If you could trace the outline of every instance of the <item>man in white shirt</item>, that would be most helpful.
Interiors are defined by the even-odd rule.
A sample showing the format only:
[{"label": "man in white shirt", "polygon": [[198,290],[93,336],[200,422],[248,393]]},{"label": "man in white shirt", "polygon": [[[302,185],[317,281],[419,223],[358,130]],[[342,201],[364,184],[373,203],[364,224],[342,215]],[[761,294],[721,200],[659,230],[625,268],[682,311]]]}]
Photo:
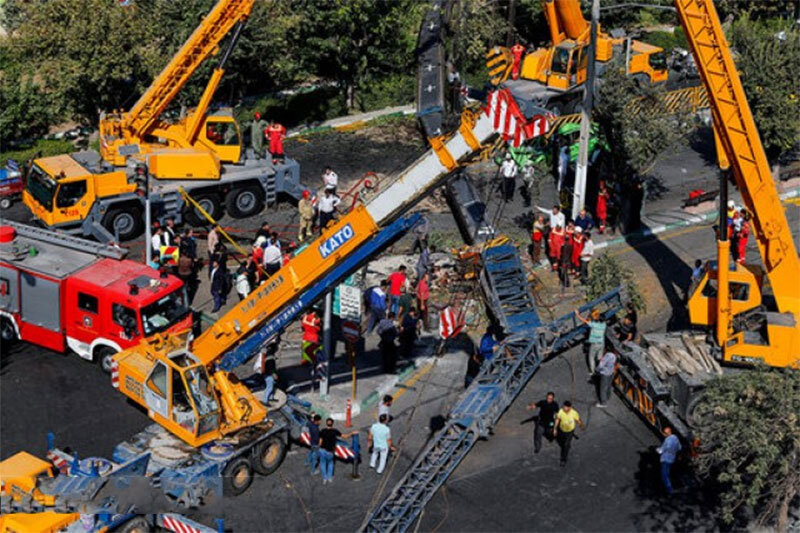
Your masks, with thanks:
[{"label": "man in white shirt", "polygon": [[160,262],[160,256],[161,246],[166,244],[163,235],[163,229],[159,224],[154,228],[154,232],[151,238],[152,256],[155,262]]},{"label": "man in white shirt", "polygon": [[555,227],[559,226],[562,228],[566,228],[565,216],[560,210],[560,206],[554,205],[551,211],[536,205],[536,209],[543,213],[549,215],[549,222],[551,231]]},{"label": "man in white shirt", "polygon": [[386,415],[387,419],[386,424],[388,424],[393,418],[390,412],[393,401],[393,397],[387,394],[383,398],[381,402],[378,407],[378,417],[380,418],[381,415]]},{"label": "man in white shirt", "polygon": [[330,189],[335,194],[338,183],[338,175],[334,172],[330,166],[326,166],[325,171],[322,176],[323,184],[326,191]]},{"label": "man in white shirt", "polygon": [[588,271],[589,264],[593,257],[594,251],[594,244],[591,238],[591,232],[586,232],[584,236],[584,241],[580,256],[580,279],[582,284],[586,285],[588,283],[588,279],[589,269]]},{"label": "man in white shirt", "polygon": [[504,200],[507,202],[513,200],[515,185],[515,178],[518,172],[518,168],[516,163],[512,158],[510,153],[507,153],[500,169],[503,179],[503,188]]},{"label": "man in white shirt", "polygon": [[323,229],[327,226],[329,222],[333,220],[336,207],[339,205],[340,201],[339,197],[335,195],[334,189],[329,188],[325,190],[325,195],[318,200],[318,207],[320,218],[320,228]]},{"label": "man in white shirt", "polygon": [[370,428],[368,436],[368,448],[371,447],[372,451],[370,459],[370,468],[376,469],[376,473],[380,474],[384,471],[389,451],[397,451],[392,442],[391,436],[391,432],[387,424],[388,420],[388,416],[384,414],[379,416],[379,420],[373,424]]},{"label": "man in white shirt", "polygon": [[282,254],[280,249],[274,242],[270,242],[264,249],[263,262],[265,270],[268,276],[272,276],[274,274],[281,268],[282,260]]}]

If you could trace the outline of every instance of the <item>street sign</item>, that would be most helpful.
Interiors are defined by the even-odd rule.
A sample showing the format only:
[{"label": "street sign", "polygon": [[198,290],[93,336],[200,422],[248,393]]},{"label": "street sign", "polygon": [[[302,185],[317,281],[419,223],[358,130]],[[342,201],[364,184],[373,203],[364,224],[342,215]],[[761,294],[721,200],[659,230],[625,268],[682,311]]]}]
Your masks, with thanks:
[{"label": "street sign", "polygon": [[357,342],[361,335],[360,323],[348,320],[344,320],[341,324],[342,333],[346,340],[354,343]]}]

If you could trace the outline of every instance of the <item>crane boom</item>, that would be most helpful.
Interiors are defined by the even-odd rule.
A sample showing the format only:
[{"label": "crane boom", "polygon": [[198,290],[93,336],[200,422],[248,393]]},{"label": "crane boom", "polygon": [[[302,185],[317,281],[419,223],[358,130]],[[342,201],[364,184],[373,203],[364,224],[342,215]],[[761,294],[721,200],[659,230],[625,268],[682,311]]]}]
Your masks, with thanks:
[{"label": "crane boom", "polygon": [[133,135],[141,138],[153,125],[196,70],[209,56],[216,53],[222,40],[234,26],[248,18],[252,10],[255,0],[220,0],[213,8],[151,85],[121,121],[122,131],[129,130]]},{"label": "crane boom", "polygon": [[760,252],[766,267],[766,273],[771,283],[779,311],[800,314],[800,285],[797,281],[800,265],[789,225],[784,212],[756,126],[717,14],[711,2],[698,0],[677,0],[676,3],[683,28],[696,59],[697,67],[710,99],[713,118],[723,148],[729,160],[746,208],[753,214],[754,231]]}]

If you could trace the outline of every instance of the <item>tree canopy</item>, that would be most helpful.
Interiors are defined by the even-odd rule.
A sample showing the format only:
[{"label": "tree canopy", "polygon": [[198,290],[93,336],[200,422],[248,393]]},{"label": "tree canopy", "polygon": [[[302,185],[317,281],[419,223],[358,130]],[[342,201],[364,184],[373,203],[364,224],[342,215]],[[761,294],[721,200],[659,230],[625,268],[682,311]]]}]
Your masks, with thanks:
[{"label": "tree canopy", "polygon": [[789,506],[800,493],[800,372],[793,370],[781,370],[758,368],[750,371],[729,374],[708,382],[702,398],[695,411],[698,436],[702,445],[698,461],[701,473],[716,480],[722,489],[719,493],[721,518],[730,525],[748,506],[762,525],[775,525],[782,532],[787,528]]}]

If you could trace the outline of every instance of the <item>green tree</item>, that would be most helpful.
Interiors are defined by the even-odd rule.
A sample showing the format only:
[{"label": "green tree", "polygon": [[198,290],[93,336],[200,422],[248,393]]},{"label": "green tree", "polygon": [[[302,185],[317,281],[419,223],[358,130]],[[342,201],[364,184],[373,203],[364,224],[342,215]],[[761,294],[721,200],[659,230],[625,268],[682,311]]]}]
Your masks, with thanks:
[{"label": "green tree", "polygon": [[135,10],[123,9],[113,0],[52,0],[47,2],[20,3],[23,15],[21,24],[11,36],[9,45],[14,63],[28,67],[47,94],[51,109],[55,116],[68,114],[95,123],[99,111],[123,107],[142,89],[141,80],[148,78],[147,65],[153,62],[143,55],[143,50],[136,45],[146,39],[145,26],[136,19]]},{"label": "green tree", "polygon": [[697,461],[701,474],[715,480],[722,487],[719,494],[721,518],[730,525],[747,506],[754,512],[759,523],[763,525],[775,525],[780,532],[787,531],[789,509],[793,499],[800,495],[800,371],[757,368],[751,371],[725,375],[707,383],[703,396],[695,411],[698,421],[697,433],[703,447]]},{"label": "green tree", "polygon": [[728,18],[735,20],[748,15],[754,18],[767,18],[779,16],[791,18],[797,18],[800,14],[800,2],[797,0],[715,0],[715,5],[721,18],[724,20]]},{"label": "green tree", "polygon": [[800,138],[800,32],[791,22],[778,19],[767,21],[755,21],[745,16],[733,23],[730,33],[731,44],[736,52],[736,65],[740,72],[746,95],[768,157],[773,161],[782,152],[792,147]]},{"label": "green tree", "polygon": [[627,293],[628,298],[639,311],[646,312],[646,304],[632,271],[621,263],[614,257],[605,252],[593,260],[591,264],[590,273],[586,290],[586,296],[589,301],[599,298],[619,286],[623,286]]},{"label": "green tree", "polygon": [[22,73],[16,68],[5,68],[0,75],[0,150],[6,149],[6,143],[11,140],[29,138],[46,132],[52,118],[45,96],[41,88],[35,83],[32,75]]},{"label": "green tree", "polygon": [[[676,117],[667,111],[661,97],[665,90],[663,86],[652,86],[647,83],[641,83],[634,77],[625,75],[623,70],[612,66],[606,72],[598,89],[598,97],[596,101],[595,118],[613,150],[610,154],[611,165],[616,178],[626,182],[648,173],[664,150],[673,145],[689,131],[689,123],[680,117]],[[633,113],[632,104],[648,111],[640,113]]]},{"label": "green tree", "polygon": [[293,10],[304,14],[299,30],[294,36],[291,44],[301,50],[303,65],[308,72],[321,78],[338,82],[344,90],[348,109],[355,108],[357,91],[387,74],[410,71],[413,64],[416,32],[421,19],[423,6],[419,0],[395,0],[389,3],[376,0],[333,0],[322,2],[315,0],[295,0],[292,5]]}]

